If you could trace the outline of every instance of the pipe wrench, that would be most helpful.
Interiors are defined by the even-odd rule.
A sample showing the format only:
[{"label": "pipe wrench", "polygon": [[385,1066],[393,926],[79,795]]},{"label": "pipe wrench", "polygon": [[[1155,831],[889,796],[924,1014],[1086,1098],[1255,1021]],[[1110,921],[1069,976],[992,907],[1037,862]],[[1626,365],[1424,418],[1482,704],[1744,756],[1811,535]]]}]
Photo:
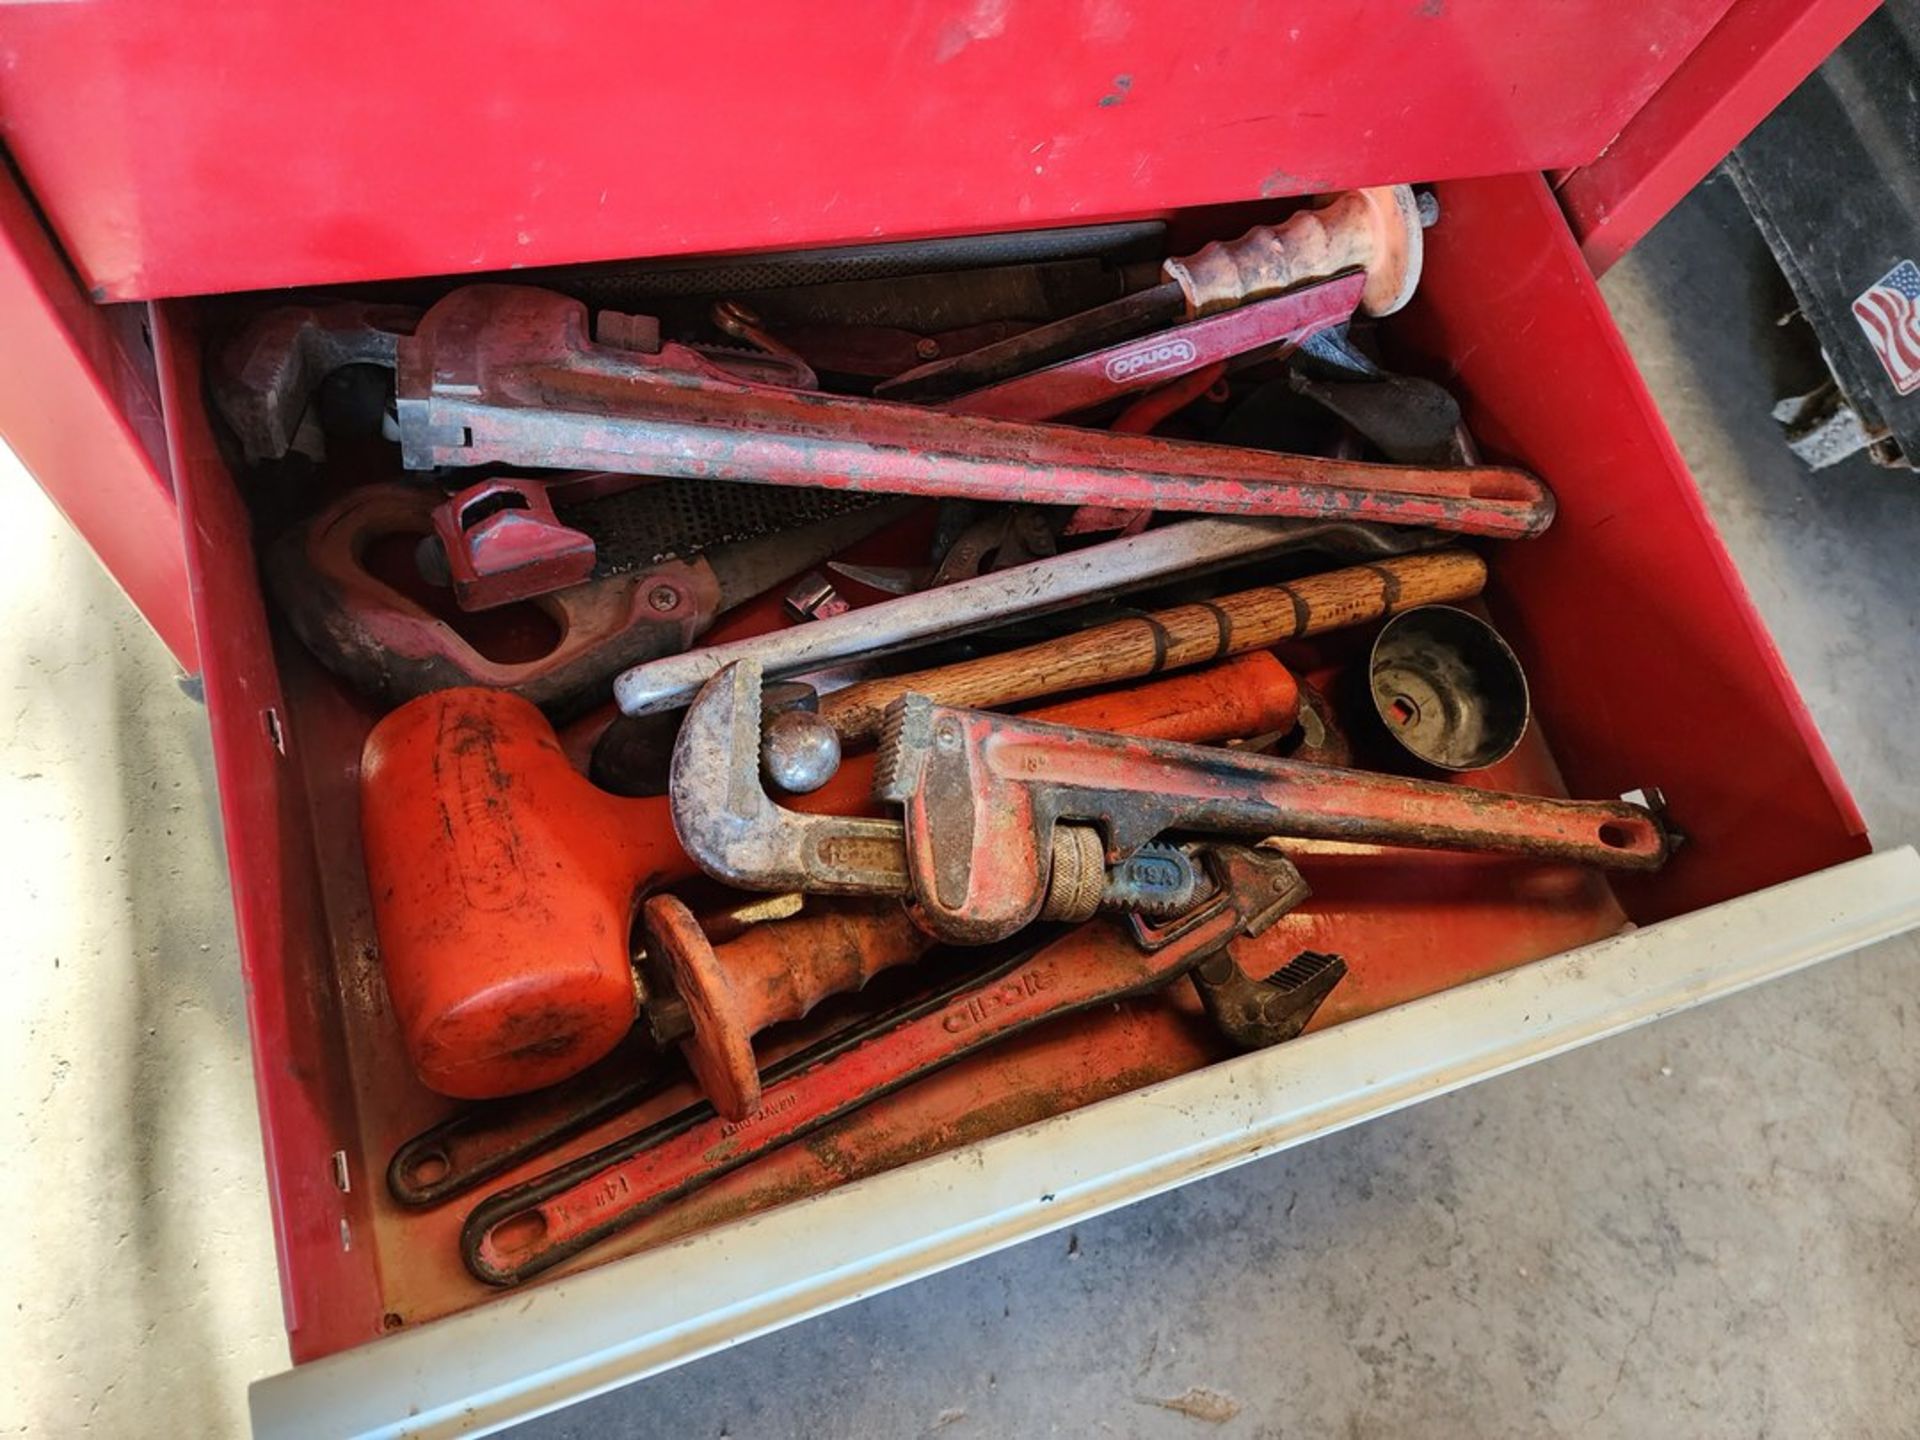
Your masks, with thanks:
[{"label": "pipe wrench", "polygon": [[1117,867],[1166,832],[1248,840],[1280,836],[1474,851],[1643,871],[1664,865],[1670,840],[1661,818],[1643,806],[1529,796],[1330,767],[1211,747],[1121,737],[1022,718],[939,705],[913,694],[889,707],[877,756],[875,796],[901,807],[901,820],[803,815],[775,804],[760,782],[760,667],[746,659],[717,674],[690,708],[674,750],[668,789],[675,830],[688,854],[711,876],[743,889],[901,896],[918,923],[940,939],[971,945],[1003,940],[1061,901],[1059,885],[1099,899],[1086,877],[1086,854]]}]

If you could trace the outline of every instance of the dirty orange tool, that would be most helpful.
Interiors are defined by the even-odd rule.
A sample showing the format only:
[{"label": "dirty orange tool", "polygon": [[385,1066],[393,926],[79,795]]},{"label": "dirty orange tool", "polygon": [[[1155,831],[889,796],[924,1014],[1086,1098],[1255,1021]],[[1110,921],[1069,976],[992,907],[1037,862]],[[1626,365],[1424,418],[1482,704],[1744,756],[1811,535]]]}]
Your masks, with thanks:
[{"label": "dirty orange tool", "polygon": [[1410,301],[1423,271],[1423,228],[1438,216],[1437,205],[1402,185],[1342,193],[1318,209],[1299,211],[1276,227],[1256,227],[1234,241],[1212,243],[1190,256],[1165,261],[1162,284],[968,352],[935,360],[880,383],[874,393],[891,398],[926,402],[960,394],[1186,320],[1217,314],[1355,268],[1365,275],[1358,306],[1373,317],[1394,313]]},{"label": "dirty orange tool", "polygon": [[530,702],[506,692],[461,687],[420,696],[387,715],[368,736],[362,758],[362,832],[375,924],[392,1005],[413,1067],[428,1086],[447,1095],[476,1099],[520,1093],[568,1078],[607,1053],[631,1027],[637,999],[626,951],[634,894],[685,877],[690,869],[662,806],[612,796],[591,785],[568,764],[550,724]]},{"label": "dirty orange tool", "polygon": [[750,1041],[755,1033],[778,1021],[802,1018],[827,996],[857,990],[880,971],[915,960],[933,944],[897,904],[842,904],[815,914],[754,926],[739,938],[716,948],[686,905],[671,895],[652,896],[643,907],[648,972],[670,976],[670,991],[648,996],[648,1022],[657,1044],[677,1042],[707,1097],[721,1117],[738,1119],[758,1108],[762,1083]]},{"label": "dirty orange tool", "polygon": [[[1194,674],[1185,685],[1179,677],[1043,706],[1027,712],[1034,718],[1089,729],[1168,739],[1188,739],[1197,743],[1281,732],[1291,729],[1299,717],[1300,687],[1286,667],[1269,652],[1255,651]],[[875,757],[870,753],[844,758],[837,773],[819,789],[804,796],[786,796],[782,802],[797,810],[825,814],[886,813],[871,794]]]},{"label": "dirty orange tool", "polygon": [[[666,797],[625,798],[600,790],[570,766],[551,726],[531,703],[503,692],[457,687],[420,697],[389,713],[370,733],[362,756],[362,828],[374,916],[389,993],[410,1059],[424,1083],[443,1094],[475,1100],[517,1094],[568,1078],[608,1053],[634,1023],[639,1009],[628,945],[636,898],[697,874],[674,833]],[[1286,727],[1299,700],[1292,677],[1269,656],[1265,664],[1224,666],[1061,707],[1077,723],[1157,737],[1203,742]],[[795,803],[807,809],[868,808],[871,759],[856,756],[830,786]]]},{"label": "dirty orange tool", "polygon": [[[1161,423],[1203,396],[1216,391],[1223,399],[1229,394],[1225,382],[1228,364],[1219,361],[1136,398],[1116,417],[1109,429],[1125,433],[1152,433]],[[1152,512],[1089,505],[1076,508],[1060,531],[1063,537],[1117,530],[1123,535],[1137,534],[1152,519]]]}]

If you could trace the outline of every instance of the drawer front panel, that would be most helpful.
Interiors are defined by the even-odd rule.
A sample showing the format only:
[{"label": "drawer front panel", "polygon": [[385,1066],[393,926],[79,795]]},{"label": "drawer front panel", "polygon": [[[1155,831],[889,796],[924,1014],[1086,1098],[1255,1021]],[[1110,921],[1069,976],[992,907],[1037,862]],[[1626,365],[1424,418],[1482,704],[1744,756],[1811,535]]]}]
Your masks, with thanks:
[{"label": "drawer front panel", "polygon": [[778,3],[662,7],[593,0],[385,5],[346,0],[319,11],[186,0],[105,0],[87,5],[10,6],[0,30],[0,135],[98,298],[128,299],[673,254],[829,244],[1063,225],[1179,207],[1385,182],[1561,168],[1595,158],[1727,11],[1732,0],[1665,0],[1657,7],[1579,0],[1527,7],[1500,0],[1369,0],[1356,4],[1197,6],[1174,0],[1091,0],[1077,5],[1017,5],[1008,0],[919,0],[869,24],[841,24],[819,7]]}]

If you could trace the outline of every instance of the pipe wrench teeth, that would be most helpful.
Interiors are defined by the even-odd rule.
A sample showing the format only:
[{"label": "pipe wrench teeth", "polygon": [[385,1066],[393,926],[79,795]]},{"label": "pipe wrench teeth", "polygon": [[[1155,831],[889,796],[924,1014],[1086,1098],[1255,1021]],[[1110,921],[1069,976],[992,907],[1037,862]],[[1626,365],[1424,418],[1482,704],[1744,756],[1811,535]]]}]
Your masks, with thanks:
[{"label": "pipe wrench teeth", "polygon": [[931,748],[932,738],[930,724],[931,700],[920,694],[909,694],[891,702],[883,713],[878,739],[872,794],[877,801],[902,804],[920,784],[924,768],[924,758]]},{"label": "pipe wrench teeth", "polygon": [[1265,980],[1255,980],[1244,971],[1225,948],[1204,958],[1191,973],[1204,1008],[1221,1032],[1243,1049],[1257,1049],[1281,1043],[1300,1034],[1348,972],[1342,956],[1305,950]]}]

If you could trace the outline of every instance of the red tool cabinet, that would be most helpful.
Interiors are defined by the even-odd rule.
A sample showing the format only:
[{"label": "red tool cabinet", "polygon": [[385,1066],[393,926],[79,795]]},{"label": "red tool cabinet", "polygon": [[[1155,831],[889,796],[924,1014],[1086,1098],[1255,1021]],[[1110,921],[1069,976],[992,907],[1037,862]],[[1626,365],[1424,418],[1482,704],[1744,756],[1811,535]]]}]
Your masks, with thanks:
[{"label": "red tool cabinet", "polygon": [[[1494,0],[1355,0],[1222,11],[1155,0],[919,0],[857,24],[841,12],[795,6],[452,5],[292,7],[101,2],[10,8],[0,20],[0,123],[17,178],[0,184],[0,427],[205,689],[216,750],[294,1370],[255,1390],[256,1423],[268,1433],[464,1433],[550,1408],[906,1279],[1919,924],[1920,864],[1909,851],[1873,856],[1855,811],[1606,313],[1591,272],[1622,252],[1872,6],[1853,0],[1680,0],[1517,7]],[[1659,784],[1694,842],[1666,873],[1602,888],[1569,929],[1518,903],[1369,917],[1326,875],[1329,923],[1377,944],[1422,936],[1316,1033],[654,1249],[615,1245],[550,1282],[500,1296],[466,1280],[452,1254],[459,1215],[402,1216],[384,1199],[379,1172],[394,1142],[437,1114],[393,1046],[359,864],[353,771],[371,714],[268,625],[243,500],[215,445],[200,377],[201,338],[240,292],[677,254],[754,251],[1163,216],[1194,235],[1246,221],[1246,203],[1385,181],[1436,182],[1442,206],[1418,300],[1390,329],[1398,366],[1448,382],[1488,455],[1541,473],[1561,502],[1548,536],[1495,549],[1489,604],[1528,665],[1550,754],[1527,762],[1585,796]],[[1412,862],[1366,875],[1355,896],[1429,883]]]}]

